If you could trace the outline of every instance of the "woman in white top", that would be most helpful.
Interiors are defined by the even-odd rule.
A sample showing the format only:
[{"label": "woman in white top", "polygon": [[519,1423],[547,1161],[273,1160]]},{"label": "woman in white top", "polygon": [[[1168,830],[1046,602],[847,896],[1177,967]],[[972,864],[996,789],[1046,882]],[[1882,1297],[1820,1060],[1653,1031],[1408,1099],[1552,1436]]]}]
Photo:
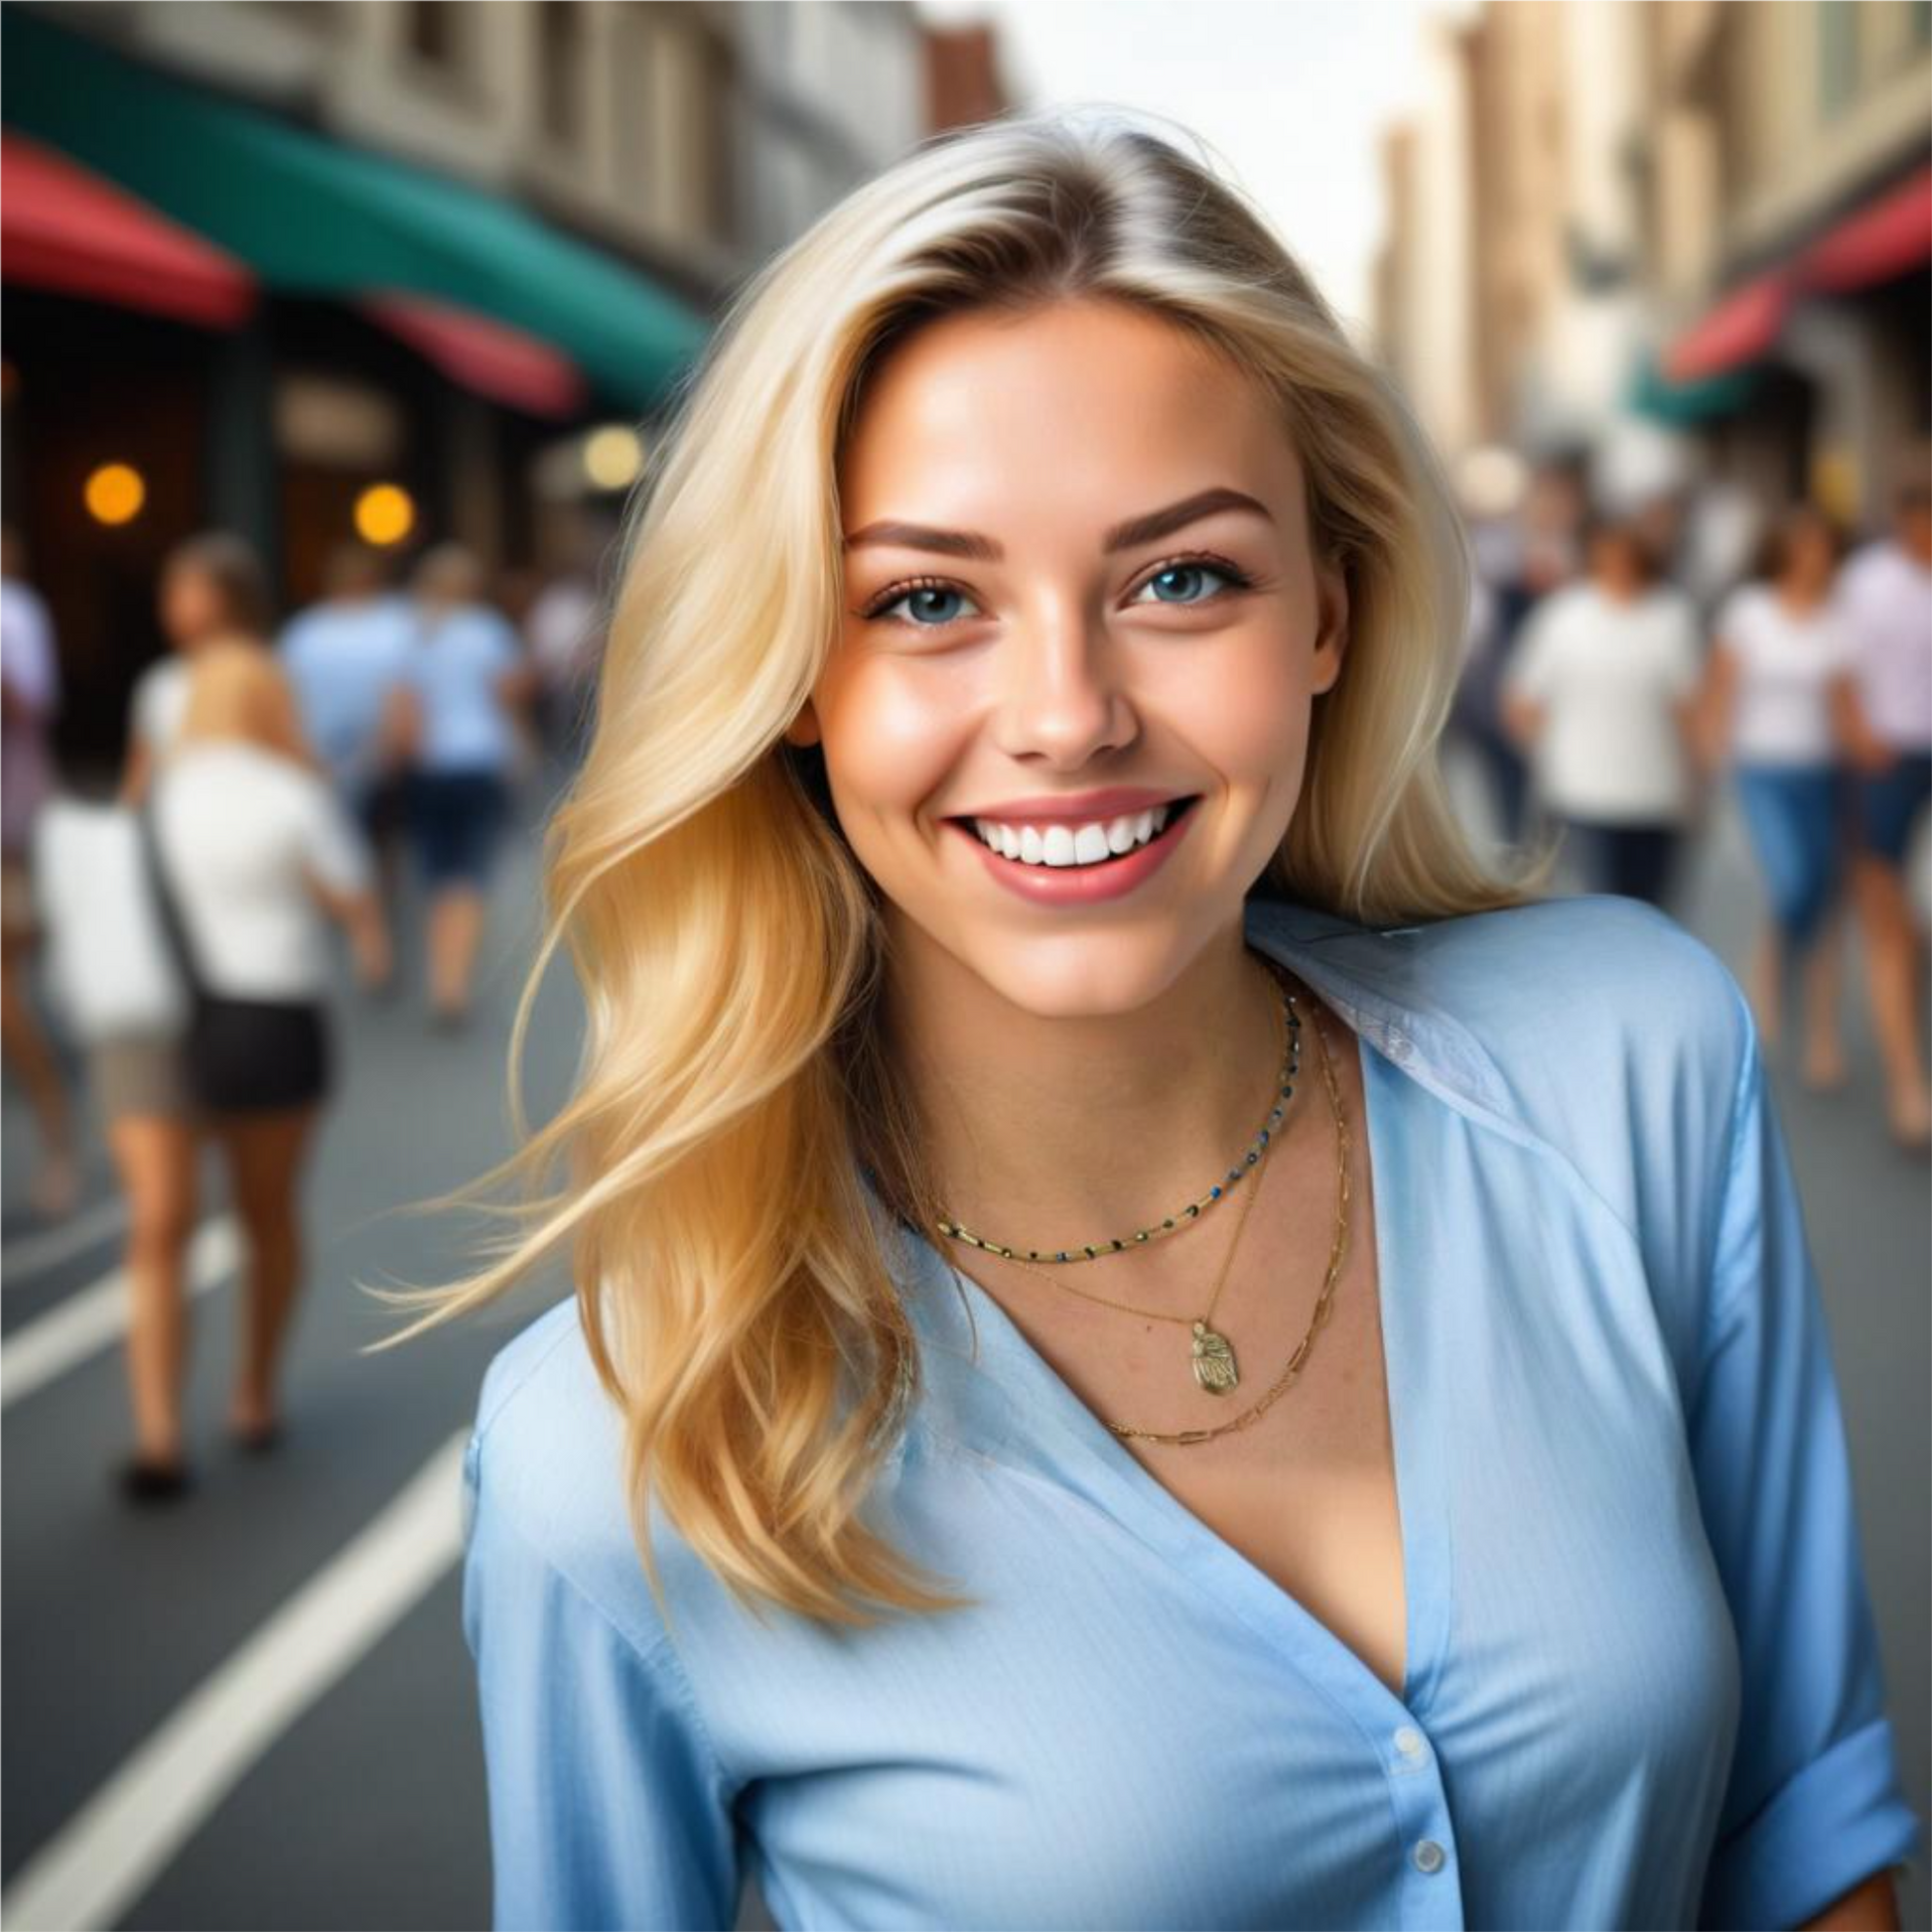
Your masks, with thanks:
[{"label": "woman in white top", "polygon": [[1838,1014],[1839,952],[1832,940],[1844,875],[1847,787],[1839,741],[1854,668],[1854,639],[1833,594],[1844,542],[1834,522],[1816,506],[1798,505],[1773,526],[1758,575],[1732,592],[1718,612],[1701,717],[1707,758],[1714,766],[1726,761],[1768,896],[1770,915],[1754,956],[1750,989],[1766,1040],[1778,1038],[1788,967],[1802,960],[1805,980],[1805,1081],[1816,1089],[1836,1087],[1847,1077]]},{"label": "woman in white top", "polygon": [[[198,985],[193,1058],[177,1058],[155,1079],[176,1084],[170,1108],[114,1123],[115,1146],[133,1201],[135,1311],[129,1343],[138,1449],[123,1473],[128,1492],[143,1501],[178,1495],[188,1484],[181,1412],[185,1330],[180,1254],[195,1217],[196,1138],[205,1130],[221,1144],[248,1254],[241,1339],[227,1421],[236,1446],[256,1453],[278,1439],[277,1370],[301,1271],[299,1188],[302,1162],[332,1082],[326,1002],[331,972],[327,919],[346,926],[362,983],[379,983],[389,972],[389,947],[364,844],[322,773],[284,749],[298,732],[292,692],[270,654],[254,642],[226,642],[198,651],[178,730],[152,775],[152,857],[167,891],[156,909],[176,923],[178,979]],[[211,1060],[222,1077],[222,1101],[209,1105],[202,1089]]]},{"label": "woman in white top", "polygon": [[1546,598],[1527,621],[1503,674],[1504,725],[1529,751],[1544,807],[1579,837],[1592,890],[1631,896],[1664,906],[1685,825],[1696,811],[1698,788],[1692,734],[1702,665],[1693,606],[1683,594],[1661,582],[1650,550],[1634,519],[1610,517],[1596,521],[1587,540],[1587,577]]},{"label": "woman in white top", "polygon": [[[172,648],[138,677],[130,701],[128,748],[121,792],[128,803],[141,802],[157,759],[177,739],[186,711],[189,674],[196,655],[213,642],[245,640],[264,648],[273,631],[273,611],[266,575],[254,550],[242,539],[225,531],[208,531],[178,544],[162,565],[157,591],[159,621]],[[317,762],[300,728],[299,711],[291,711],[276,742],[282,752],[312,763]]]}]

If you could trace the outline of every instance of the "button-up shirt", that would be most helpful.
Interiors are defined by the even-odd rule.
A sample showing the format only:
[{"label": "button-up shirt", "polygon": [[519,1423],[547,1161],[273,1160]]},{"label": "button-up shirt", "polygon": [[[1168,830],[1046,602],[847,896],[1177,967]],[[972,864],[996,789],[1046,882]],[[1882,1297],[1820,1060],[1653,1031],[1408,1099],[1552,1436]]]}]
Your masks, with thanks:
[{"label": "button-up shirt", "polygon": [[922,1392],[870,1504],[879,1528],[976,1606],[843,1630],[741,1607],[651,1502],[649,1523],[673,1614],[661,1617],[633,1545],[621,1472],[621,1421],[591,1369],[573,1301],[537,1319],[491,1365],[470,1450],[465,1625],[480,1668],[498,1926],[730,1927],[748,1870],[784,1928],[1793,1927],[1923,1842],[1896,1768],[1828,1334],[1798,1196],[1746,1002],[1715,952],[1638,900],[1596,895],[1405,927],[1370,928],[1281,900],[1250,900],[1247,937],[1306,981],[1351,1030],[1362,1070],[1408,1624],[1399,1694],[1307,1607],[1187,1509],[1074,1394],[991,1296],[868,1195],[919,1340]]}]

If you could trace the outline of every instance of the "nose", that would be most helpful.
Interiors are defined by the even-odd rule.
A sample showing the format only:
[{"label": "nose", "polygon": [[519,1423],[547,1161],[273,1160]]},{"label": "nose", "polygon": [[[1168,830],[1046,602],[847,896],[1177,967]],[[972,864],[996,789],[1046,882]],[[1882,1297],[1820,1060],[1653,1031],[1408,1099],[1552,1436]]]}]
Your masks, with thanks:
[{"label": "nose", "polygon": [[1116,647],[1101,624],[1091,623],[1077,607],[1042,613],[1014,628],[1000,648],[1000,694],[994,733],[1000,750],[1013,758],[1040,759],[1057,768],[1078,769],[1098,754],[1130,744],[1140,728],[1123,681]]}]

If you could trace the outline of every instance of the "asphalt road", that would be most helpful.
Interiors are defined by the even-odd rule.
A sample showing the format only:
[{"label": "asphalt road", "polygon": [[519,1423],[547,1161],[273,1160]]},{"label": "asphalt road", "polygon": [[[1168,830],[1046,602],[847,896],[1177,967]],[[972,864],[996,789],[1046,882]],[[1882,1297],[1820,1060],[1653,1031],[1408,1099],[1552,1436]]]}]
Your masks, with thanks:
[{"label": "asphalt road", "polygon": [[[389,1005],[340,995],[341,1093],[318,1144],[309,1184],[310,1273],[292,1350],[287,1444],[265,1463],[235,1457],[219,1435],[234,1290],[215,1253],[198,1310],[190,1410],[203,1486],[186,1508],[136,1516],[111,1491],[107,1471],[126,1444],[123,1369],[112,1320],[119,1234],[104,1155],[95,1153],[87,1209],[65,1235],[8,1211],[0,1270],[0,1560],[4,1560],[4,1737],[0,1742],[0,1900],[10,1923],[168,1928],[466,1928],[489,1922],[483,1788],[470,1660],[459,1629],[451,1450],[468,1425],[484,1362],[510,1331],[568,1286],[555,1275],[497,1310],[385,1354],[361,1352],[395,1323],[355,1283],[449,1280],[481,1221],[407,1206],[476,1175],[511,1147],[502,1085],[511,1013],[535,930],[535,840],[521,837],[500,871],[476,1027],[455,1037],[430,1033],[413,990]],[[1856,1083],[1845,1095],[1813,1098],[1780,1069],[1780,1095],[1833,1324],[1893,1709],[1910,1793],[1928,1811],[1928,1467],[1927,1168],[1892,1150],[1882,1125],[1854,948],[1847,965]],[[1723,812],[1697,855],[1683,916],[1741,971],[1756,895],[1733,819]],[[563,1096],[577,1051],[576,995],[559,963],[541,997],[524,1064],[533,1119]],[[11,1087],[3,1111],[6,1201],[19,1201],[31,1167],[29,1123]],[[217,1158],[206,1155],[204,1217],[217,1223],[225,1205]],[[1907,1891],[1905,1925],[1929,1924],[1923,1872]],[[771,1923],[753,1895],[742,1923]]]}]

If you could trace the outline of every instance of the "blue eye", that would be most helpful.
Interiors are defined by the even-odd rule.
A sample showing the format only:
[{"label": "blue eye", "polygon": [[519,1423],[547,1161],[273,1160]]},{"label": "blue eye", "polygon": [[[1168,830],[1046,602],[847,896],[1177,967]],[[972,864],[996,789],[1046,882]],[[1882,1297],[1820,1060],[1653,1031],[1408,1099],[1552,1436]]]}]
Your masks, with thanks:
[{"label": "blue eye", "polygon": [[[1173,587],[1177,579],[1183,589],[1200,577],[1220,578],[1236,586],[1244,582],[1236,572],[1206,563],[1186,562],[1166,566],[1148,579],[1144,589],[1158,589],[1164,586]],[[1152,601],[1178,604],[1192,604],[1211,601],[1211,594],[1207,597],[1159,595]]]},{"label": "blue eye", "polygon": [[897,621],[910,622],[915,627],[937,628],[957,621],[962,614],[956,610],[945,608],[949,600],[970,602],[958,588],[935,583],[914,586],[893,594],[869,608],[864,615],[868,620],[888,618],[899,605],[910,605],[918,615]]}]

